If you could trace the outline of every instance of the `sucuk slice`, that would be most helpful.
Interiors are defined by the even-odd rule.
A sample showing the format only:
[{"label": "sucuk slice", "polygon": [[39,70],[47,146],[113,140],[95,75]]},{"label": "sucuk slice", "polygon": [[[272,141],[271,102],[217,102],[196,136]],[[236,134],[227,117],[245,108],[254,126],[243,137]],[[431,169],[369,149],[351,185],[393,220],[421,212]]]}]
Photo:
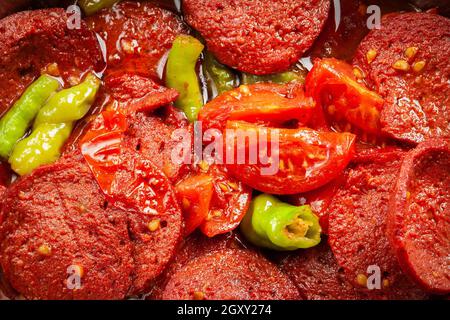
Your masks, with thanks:
[{"label": "sucuk slice", "polygon": [[367,289],[366,280],[370,275],[368,269],[369,265],[380,268],[381,287],[379,291],[392,299],[419,299],[427,296],[419,288],[402,273],[396,257],[385,234],[389,199],[400,167],[404,152],[389,148],[385,152],[381,149],[375,149],[355,158],[354,162],[345,172],[345,182],[338,190],[329,209],[329,243],[339,265],[343,267],[349,281],[363,290]]},{"label": "sucuk slice", "polygon": [[274,73],[286,70],[299,59],[304,52],[309,49],[320,32],[328,14],[330,4],[329,0],[315,0],[295,1],[287,0],[275,1],[259,0],[255,1],[245,0],[226,1],[222,0],[184,0],[183,5],[184,16],[187,22],[205,38],[208,48],[217,58],[222,63],[242,71],[260,75]]},{"label": "sucuk slice", "polygon": [[173,274],[162,292],[162,300],[190,300],[194,299],[209,300],[253,300],[300,299],[298,292],[292,282],[273,264],[258,254],[247,250],[226,249],[211,252],[191,260],[183,267]]},{"label": "sucuk slice", "polygon": [[390,202],[387,223],[389,239],[397,255],[402,269],[427,291],[444,294],[450,292],[450,155],[450,142],[445,140],[428,140],[409,152],[404,159]]},{"label": "sucuk slice", "polygon": [[78,79],[88,70],[100,71],[105,67],[100,47],[94,33],[88,30],[85,23],[81,21],[80,29],[68,29],[68,16],[63,9],[42,9],[44,10],[25,11],[14,14],[0,20],[0,79],[0,115],[4,113],[24,91],[26,87],[50,65],[57,64],[58,71],[50,72],[60,74],[64,80],[70,84],[71,78]]},{"label": "sucuk slice", "polygon": [[[7,191],[8,204],[3,207],[0,216],[0,231],[4,238],[0,238],[0,249],[2,253],[1,266],[14,288],[28,298],[53,299],[122,299],[131,294],[135,295],[144,293],[172,260],[181,239],[183,219],[170,183],[149,161],[130,151],[122,156],[123,166],[116,171],[113,189],[114,199],[104,196],[81,154],[74,152],[65,155],[59,163],[38,169],[28,177],[22,178]],[[66,289],[64,282],[68,278],[67,267],[80,264],[86,276],[82,278],[83,289],[74,291]],[[123,189],[140,179],[152,181],[152,189],[136,187],[133,191]],[[127,203],[139,205],[144,203],[153,213],[140,211]],[[51,247],[51,256],[39,252],[41,244]],[[30,246],[37,251],[28,255]],[[45,273],[47,277],[39,277],[36,273]],[[30,188],[31,192],[25,193],[25,188]],[[57,244],[50,246],[51,240]],[[144,177],[138,174],[145,171]],[[27,243],[28,236],[33,239]]]},{"label": "sucuk slice", "polygon": [[209,253],[221,250],[230,249],[246,249],[239,234],[235,232],[230,232],[226,234],[219,235],[211,238],[206,236],[200,232],[196,231],[186,238],[183,241],[173,260],[163,273],[158,279],[156,283],[152,288],[147,298],[151,300],[161,300],[162,294],[166,285],[174,273],[182,268],[190,261],[196,258]]},{"label": "sucuk slice", "polygon": [[372,30],[361,43],[353,61],[356,66],[360,69],[365,81],[372,89],[377,91],[385,100],[384,108],[381,114],[381,125],[384,132],[397,139],[413,143],[418,143],[433,137],[450,137],[450,112],[448,107],[450,103],[450,65],[447,60],[450,53],[450,19],[431,13],[394,13],[384,16],[381,22],[381,29]]},{"label": "sucuk slice", "polygon": [[126,210],[128,214],[128,228],[132,243],[134,263],[133,280],[133,286],[131,293],[138,294],[147,290],[155,279],[162,273],[174,256],[181,240],[183,229],[183,217],[171,184],[164,174],[147,158],[136,152],[126,150],[120,156],[120,164],[116,170],[108,199],[113,199],[113,205]]},{"label": "sucuk slice", "polygon": [[319,222],[322,229],[322,233],[328,234],[329,216],[328,210],[338,189],[344,181],[343,173],[340,176],[321,187],[312,191],[289,196],[287,197],[287,201],[292,204],[298,206],[306,205],[310,205],[311,209],[319,218]]},{"label": "sucuk slice", "polygon": [[187,28],[176,14],[168,10],[159,7],[153,3],[149,2],[131,1],[123,1],[110,8],[102,10],[96,14],[86,19],[88,26],[105,40],[106,45],[108,66],[106,74],[121,72],[132,73],[158,78],[158,63],[164,55],[171,47],[173,41],[178,34],[187,33]]},{"label": "sucuk slice", "polygon": [[117,75],[111,75],[105,78],[105,90],[115,102],[117,108],[124,110],[128,113],[139,112],[150,112],[155,110],[160,107],[168,105],[173,102],[178,98],[178,92],[174,89],[170,89],[163,86],[153,79],[136,74],[121,73]]},{"label": "sucuk slice", "polygon": [[[66,162],[39,168],[30,175],[22,178],[10,187],[6,194],[6,200],[0,214],[0,261],[5,277],[18,292],[28,299],[124,299],[132,283],[133,260],[131,244],[128,237],[126,212],[106,206],[107,202],[92,176],[88,167],[80,162]],[[67,270],[71,266],[79,266],[81,271],[81,288],[74,290],[68,288],[67,281],[71,273]]]},{"label": "sucuk slice", "polygon": [[172,159],[172,153],[175,147],[180,143],[176,138],[172,136],[177,129],[184,129],[190,134],[188,123],[182,112],[172,106],[166,106],[153,114],[143,113],[138,113],[132,117],[129,128],[125,134],[125,143],[146,157],[150,158],[155,165],[173,182],[178,181],[178,179],[188,173],[190,169],[188,165],[175,163]]},{"label": "sucuk slice", "polygon": [[342,268],[338,265],[334,256],[325,240],[318,246],[305,251],[303,250],[291,254],[282,260],[280,266],[282,271],[288,275],[294,283],[305,300],[351,300],[370,299],[381,298],[374,296],[370,296],[359,290],[351,283],[347,279]]}]

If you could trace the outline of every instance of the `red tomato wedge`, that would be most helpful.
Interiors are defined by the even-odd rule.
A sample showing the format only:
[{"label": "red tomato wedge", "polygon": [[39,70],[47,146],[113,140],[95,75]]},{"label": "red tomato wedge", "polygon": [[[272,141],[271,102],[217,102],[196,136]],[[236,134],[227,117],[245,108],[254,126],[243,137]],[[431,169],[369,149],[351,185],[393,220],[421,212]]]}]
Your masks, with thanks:
[{"label": "red tomato wedge", "polygon": [[227,144],[226,151],[227,158],[232,154],[235,160],[231,163],[227,160],[227,168],[237,179],[260,191],[273,194],[293,194],[310,191],[324,185],[338,176],[350,161],[354,153],[355,135],[348,133],[322,132],[307,128],[289,129],[280,129],[268,128],[240,121],[228,121],[226,133]]},{"label": "red tomato wedge", "polygon": [[316,60],[312,69],[308,74],[305,85],[307,96],[313,97],[326,114],[332,125],[338,126],[343,123],[349,123],[368,133],[380,135],[380,114],[384,103],[384,99],[376,93],[368,89],[362,84],[358,82],[350,65],[345,62],[331,58]]},{"label": "red tomato wedge", "polygon": [[197,174],[199,175],[190,176],[179,183],[175,187],[177,196],[181,201],[185,223],[185,234],[186,236],[190,234],[196,229],[207,219],[213,193],[213,180],[211,176],[207,174]]},{"label": "red tomato wedge", "polygon": [[251,199],[252,189],[229,175],[224,166],[211,166],[208,173],[212,175],[214,183],[214,191],[207,220],[200,226],[200,230],[208,237],[212,237],[232,231],[238,226],[247,212]]},{"label": "red tomato wedge", "polygon": [[310,120],[315,108],[315,103],[312,98],[306,98],[301,84],[295,84],[285,85],[260,83],[252,85],[243,85],[236,89],[228,91],[220,95],[205,105],[202,109],[199,115],[199,121],[203,121],[203,128],[207,129],[212,128],[222,130],[225,126],[227,120],[242,120],[251,122],[262,123],[277,126],[291,120],[295,120],[304,125]]},{"label": "red tomato wedge", "polygon": [[179,201],[184,211],[186,228],[186,234],[192,233],[198,226],[206,236],[211,237],[232,231],[237,227],[246,213],[250,203],[252,189],[228,175],[225,167],[214,165],[210,166],[204,165],[201,172],[192,174],[177,184],[176,188]]},{"label": "red tomato wedge", "polygon": [[[146,214],[169,213],[167,206],[175,197],[171,186],[163,173],[159,171],[151,161],[123,143],[124,134],[128,127],[126,115],[116,111],[104,111],[93,121],[92,125],[80,142],[81,151],[100,187],[113,205],[127,209],[131,209]],[[178,211],[178,207],[175,201],[173,209]]]},{"label": "red tomato wedge", "polygon": [[114,111],[104,111],[95,118],[90,128],[81,140],[80,145],[81,151],[101,188],[106,193],[110,193],[112,184],[117,167],[119,157],[121,152],[123,136],[128,127],[126,116],[124,114]]}]

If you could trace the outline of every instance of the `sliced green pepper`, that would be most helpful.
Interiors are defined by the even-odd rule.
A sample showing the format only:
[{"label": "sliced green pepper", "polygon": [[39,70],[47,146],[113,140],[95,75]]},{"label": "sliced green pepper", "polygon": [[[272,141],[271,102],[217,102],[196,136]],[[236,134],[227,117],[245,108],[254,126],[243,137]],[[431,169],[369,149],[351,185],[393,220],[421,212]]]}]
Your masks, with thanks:
[{"label": "sliced green pepper", "polygon": [[61,91],[52,96],[44,106],[40,110],[34,122],[34,128],[44,123],[60,123],[76,121],[84,117],[89,110],[95,99],[97,93],[100,87],[101,81],[92,73],[87,75],[84,81],[78,85]]},{"label": "sliced green pepper", "polygon": [[59,124],[42,124],[33,130],[30,136],[18,142],[9,160],[12,169],[19,175],[24,175],[29,173],[39,166],[52,163],[60,158],[61,149],[66,141],[69,137],[72,131],[72,124],[68,123],[61,123]]},{"label": "sliced green pepper", "polygon": [[59,87],[59,82],[55,79],[46,75],[42,75],[28,87],[22,95],[19,100],[17,100],[8,112],[0,119],[0,157],[4,159],[8,158],[18,140],[22,138],[40,109],[47,100]]},{"label": "sliced green pepper", "polygon": [[204,47],[199,40],[191,36],[185,35],[180,35],[175,38],[172,47],[169,53],[166,69],[166,85],[170,88],[176,89],[180,94],[175,104],[179,108],[184,111],[189,121],[193,122],[197,120],[198,114],[203,105],[203,99],[198,77],[196,71],[196,64]]},{"label": "sliced green pepper", "polygon": [[121,0],[78,0],[78,4],[83,10],[86,15],[91,15],[104,8],[108,8],[113,6],[116,3],[120,1]]},{"label": "sliced green pepper", "polygon": [[222,93],[234,89],[237,85],[237,81],[236,76],[232,70],[218,62],[211,53],[207,52],[206,51],[205,56],[203,63],[203,70],[205,75],[207,79],[216,90],[213,95],[221,94]]},{"label": "sliced green pepper", "polygon": [[95,99],[96,94],[101,84],[100,80],[93,74],[89,74],[82,83],[74,87],[62,90],[49,99],[39,112],[34,123],[33,130],[30,136],[17,143],[9,159],[12,168],[17,174],[22,175],[29,173],[39,166],[52,163],[60,157],[61,150],[65,142],[70,136],[74,123],[82,118],[86,115]]},{"label": "sliced green pepper", "polygon": [[304,249],[312,247],[320,243],[320,236],[321,230],[318,217],[313,213],[308,205],[302,206],[295,206],[285,203],[270,195],[266,194],[262,194],[254,198],[248,212],[241,223],[240,228],[247,239],[252,243],[258,246],[275,250],[284,251],[294,250],[302,248]]}]

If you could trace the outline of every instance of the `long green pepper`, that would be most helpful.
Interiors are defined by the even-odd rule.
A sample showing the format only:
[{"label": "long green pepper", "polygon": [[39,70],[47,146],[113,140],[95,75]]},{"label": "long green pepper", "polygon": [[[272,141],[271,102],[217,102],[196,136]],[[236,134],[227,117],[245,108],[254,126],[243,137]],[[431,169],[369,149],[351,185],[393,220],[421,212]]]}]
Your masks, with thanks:
[{"label": "long green pepper", "polygon": [[17,144],[9,159],[12,169],[20,175],[28,174],[39,166],[52,163],[60,157],[62,148],[67,140],[70,136],[75,121],[79,120],[86,115],[94,101],[97,92],[100,87],[101,82],[94,74],[89,74],[81,84],[61,91],[51,97],[45,105],[40,110],[36,118],[31,135],[19,142]]},{"label": "long green pepper", "polygon": [[320,243],[320,238],[321,230],[318,218],[311,210],[310,206],[295,206],[282,202],[273,196],[266,194],[262,194],[254,198],[248,212],[242,221],[240,227],[245,237],[252,243],[257,246],[280,251],[287,251],[310,248]]},{"label": "long green pepper", "polygon": [[0,120],[0,157],[4,159],[8,159],[16,143],[24,136],[36,115],[44,104],[52,94],[54,94],[60,85],[57,80],[47,75],[42,75],[29,86],[18,100],[14,104],[10,109]]},{"label": "long green pepper", "polygon": [[203,99],[199,82],[196,70],[196,64],[204,47],[202,43],[194,37],[186,35],[180,35],[175,38],[169,53],[166,69],[166,85],[170,88],[176,89],[179,93],[179,97],[175,103],[176,106],[183,111],[190,122],[196,121],[199,113],[203,105]]},{"label": "long green pepper", "polygon": [[205,56],[203,63],[203,70],[206,77],[208,81],[212,83],[217,91],[216,93],[219,95],[227,91],[234,89],[237,85],[237,81],[236,76],[232,70],[218,62],[211,53],[207,52],[206,51]]}]

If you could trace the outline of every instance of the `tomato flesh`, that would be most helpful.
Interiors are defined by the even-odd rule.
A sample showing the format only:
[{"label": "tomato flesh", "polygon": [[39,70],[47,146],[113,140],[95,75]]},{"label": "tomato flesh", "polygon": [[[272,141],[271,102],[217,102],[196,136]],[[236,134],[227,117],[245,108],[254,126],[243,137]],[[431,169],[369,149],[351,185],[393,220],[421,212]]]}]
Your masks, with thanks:
[{"label": "tomato flesh", "polygon": [[185,234],[186,236],[190,234],[196,229],[207,219],[213,193],[213,180],[211,176],[206,174],[200,174],[196,175],[190,176],[176,185],[176,193],[179,200],[180,198],[185,220]]},{"label": "tomato flesh", "polygon": [[317,60],[312,69],[307,76],[305,85],[307,95],[313,97],[325,113],[334,126],[340,127],[346,122],[368,133],[380,135],[380,114],[384,103],[384,99],[376,93],[368,89],[362,84],[358,82],[350,65],[342,61],[331,58]]},{"label": "tomato flesh", "polygon": [[[240,121],[227,121],[227,134],[235,133],[234,139],[235,143],[231,147],[234,151],[234,160],[232,164],[227,163],[227,167],[237,179],[260,191],[273,194],[294,194],[309,191],[320,187],[338,176],[348,164],[354,154],[355,136],[349,133],[322,132],[307,128],[289,129],[281,129],[267,128]],[[237,133],[250,138],[243,140]],[[265,152],[269,156],[265,159],[261,157]],[[225,152],[230,153],[230,145]]]},{"label": "tomato flesh", "polygon": [[251,197],[251,189],[230,176],[222,165],[213,165],[200,172],[195,172],[177,184],[176,188],[178,199],[183,209],[185,218],[185,234],[190,234],[198,227],[206,236],[210,237],[229,232],[235,229],[243,218],[246,213],[250,203]]},{"label": "tomato flesh", "polygon": [[305,97],[302,84],[279,85],[275,84],[261,83],[252,85],[244,85],[236,89],[228,91],[220,95],[204,106],[199,115],[199,121],[201,121],[205,129],[213,128],[223,130],[227,120],[242,120],[251,122],[262,123],[269,125],[278,126],[290,120],[295,120],[302,124],[308,123],[315,110],[316,105],[313,99]]},{"label": "tomato flesh", "polygon": [[212,166],[209,171],[213,178],[214,184],[214,191],[208,217],[199,228],[206,236],[211,237],[229,232],[233,230],[238,226],[245,215],[250,204],[252,189],[235,179],[228,174],[223,166]]}]

